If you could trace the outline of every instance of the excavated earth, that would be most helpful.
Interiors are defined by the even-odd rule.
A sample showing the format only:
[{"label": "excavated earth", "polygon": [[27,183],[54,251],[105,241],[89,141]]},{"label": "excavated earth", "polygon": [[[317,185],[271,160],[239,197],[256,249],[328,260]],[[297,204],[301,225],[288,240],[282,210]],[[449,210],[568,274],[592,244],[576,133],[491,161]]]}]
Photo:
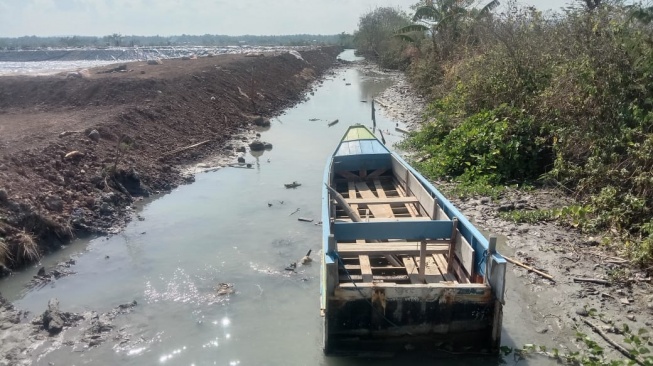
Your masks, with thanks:
[{"label": "excavated earth", "polygon": [[167,192],[193,178],[184,174],[184,167],[209,157],[222,156],[236,163],[236,149],[254,141],[254,126],[268,123],[270,118],[303,99],[308,87],[338,60],[339,47],[327,47],[290,53],[221,56],[164,60],[161,64],[149,64],[143,61],[50,76],[16,76],[0,77],[0,276],[29,262],[37,251],[45,253],[79,236],[116,232],[134,216],[131,207],[134,201],[152,194]]},{"label": "excavated earth", "polygon": [[[197,166],[197,162],[238,165],[238,154],[256,140],[256,132],[270,123],[270,119],[305,98],[306,93],[325,72],[340,62],[336,58],[341,50],[336,46],[289,53],[222,56],[164,60],[160,65],[136,62],[50,76],[0,77],[0,278],[79,236],[116,233],[131,219],[138,217],[131,208],[136,201],[153,194],[165,193],[179,185],[193,180],[188,168]],[[46,312],[35,316],[14,307],[0,295],[0,365],[30,365],[33,350],[48,344],[55,347],[62,344],[85,348],[95,346],[109,339],[126,343],[130,336],[114,326],[113,318],[131,311],[136,302],[121,305],[107,313],[71,313],[60,310],[57,299],[50,300]],[[37,286],[74,272],[69,268],[76,263],[72,259],[58,265],[48,273],[42,268],[29,286]],[[77,329],[72,333],[62,331],[68,328]]]}]

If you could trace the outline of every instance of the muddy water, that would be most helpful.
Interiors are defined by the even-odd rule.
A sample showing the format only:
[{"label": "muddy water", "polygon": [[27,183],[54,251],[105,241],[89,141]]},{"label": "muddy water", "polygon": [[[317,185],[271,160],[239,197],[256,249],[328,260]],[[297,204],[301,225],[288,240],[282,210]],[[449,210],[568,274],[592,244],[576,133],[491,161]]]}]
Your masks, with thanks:
[{"label": "muddy water", "polygon": [[[47,265],[74,254],[77,258],[74,275],[62,278],[42,288],[26,291],[22,287],[36,271],[35,267],[0,283],[0,291],[20,308],[41,314],[51,297],[58,297],[63,310],[79,312],[90,310],[105,312],[120,304],[135,300],[139,303],[134,312],[117,318],[116,326],[132,336],[124,343],[109,342],[90,350],[65,347],[45,353],[34,364],[79,365],[298,365],[433,364],[425,355],[407,354],[391,360],[361,360],[325,358],[322,354],[319,309],[319,263],[298,267],[296,272],[285,271],[285,267],[301,258],[310,248],[316,256],[321,247],[320,206],[321,178],[326,161],[349,124],[362,123],[370,126],[370,103],[365,103],[393,83],[388,77],[369,77],[352,67],[337,72],[323,83],[308,100],[275,119],[271,129],[262,133],[262,140],[272,143],[274,148],[259,156],[248,155],[247,160],[253,164],[253,169],[227,168],[197,175],[195,182],[140,207],[144,221],[133,221],[121,235],[77,242],[42,262]],[[390,120],[377,111],[377,122],[390,144],[401,138],[394,131],[396,121]],[[465,359],[444,355],[445,363],[453,365],[498,363],[495,358]],[[505,344],[514,344],[512,332],[519,327],[519,320],[506,313]],[[216,287],[221,283],[233,284],[235,293],[224,296],[217,295]],[[301,182],[297,189],[284,189],[284,183]],[[298,217],[314,219],[312,223],[298,221]],[[340,57],[353,59],[353,53],[345,53]],[[340,122],[330,127],[328,123],[336,119]]]}]

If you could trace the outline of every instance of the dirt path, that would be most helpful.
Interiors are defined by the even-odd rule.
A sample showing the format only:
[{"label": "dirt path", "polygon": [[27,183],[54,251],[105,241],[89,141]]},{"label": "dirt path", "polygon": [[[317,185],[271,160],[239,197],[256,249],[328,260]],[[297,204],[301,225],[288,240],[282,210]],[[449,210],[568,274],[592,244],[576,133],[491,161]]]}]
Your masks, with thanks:
[{"label": "dirt path", "polygon": [[[624,355],[618,352],[583,321],[588,321],[596,325],[614,341],[627,347],[623,332],[624,324],[636,334],[640,328],[653,332],[653,300],[651,279],[625,261],[607,253],[599,243],[600,239],[587,236],[570,227],[565,227],[551,223],[529,224],[517,224],[500,219],[499,212],[517,209],[527,209],[563,207],[570,204],[571,200],[560,192],[549,190],[537,190],[530,192],[509,190],[496,201],[486,197],[477,197],[473,199],[452,199],[453,203],[469,218],[485,231],[500,236],[500,241],[506,241],[500,248],[503,254],[552,275],[554,282],[512,264],[508,265],[506,304],[504,311],[504,326],[517,332],[515,346],[519,347],[529,343],[570,352],[588,349],[576,339],[576,329],[601,345],[610,359],[623,359]],[[423,100],[414,93],[401,74],[397,74],[398,83],[380,96],[385,112],[418,129],[419,114],[424,108]],[[587,282],[576,282],[574,279],[603,279],[607,284]],[[443,184],[435,182],[436,186]]]}]

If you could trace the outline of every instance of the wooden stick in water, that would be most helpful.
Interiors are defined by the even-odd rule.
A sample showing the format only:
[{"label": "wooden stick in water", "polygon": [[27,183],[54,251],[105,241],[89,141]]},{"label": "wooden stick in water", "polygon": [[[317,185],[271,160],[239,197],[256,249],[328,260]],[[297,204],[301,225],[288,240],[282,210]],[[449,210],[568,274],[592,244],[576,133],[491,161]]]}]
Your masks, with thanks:
[{"label": "wooden stick in water", "polygon": [[505,256],[502,257],[506,259],[506,261],[507,261],[521,267],[533,272],[541,276],[554,282],[555,282],[555,279],[550,275],[525,264],[509,257]]}]

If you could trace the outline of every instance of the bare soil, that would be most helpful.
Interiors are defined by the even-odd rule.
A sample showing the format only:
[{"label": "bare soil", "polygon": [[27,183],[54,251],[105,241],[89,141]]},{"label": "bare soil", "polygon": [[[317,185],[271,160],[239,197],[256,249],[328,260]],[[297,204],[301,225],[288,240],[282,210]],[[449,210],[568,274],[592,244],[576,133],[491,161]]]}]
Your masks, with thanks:
[{"label": "bare soil", "polygon": [[[259,116],[270,118],[303,99],[309,85],[337,62],[338,47],[301,51],[302,60],[289,53],[251,57],[240,55],[224,55],[186,60],[179,59],[165,60],[159,65],[136,62],[88,70],[73,75],[0,77],[0,276],[34,259],[36,252],[43,253],[81,235],[115,232],[132,218],[130,206],[135,200],[153,193],[165,192],[193,178],[182,174],[185,166],[211,156],[224,155],[236,161],[234,140],[251,143],[255,118]],[[204,144],[178,152],[174,151],[198,143]]]}]

